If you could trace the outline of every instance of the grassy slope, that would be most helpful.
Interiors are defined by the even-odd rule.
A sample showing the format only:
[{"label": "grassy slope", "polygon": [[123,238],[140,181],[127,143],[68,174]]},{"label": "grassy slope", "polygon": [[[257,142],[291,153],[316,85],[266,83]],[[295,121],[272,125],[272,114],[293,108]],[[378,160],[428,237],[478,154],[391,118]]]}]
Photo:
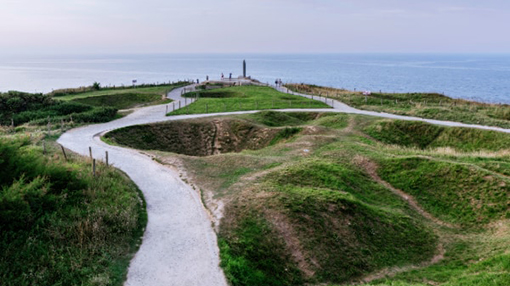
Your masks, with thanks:
[{"label": "grassy slope", "polygon": [[32,142],[26,138],[10,139],[6,137],[0,139],[0,181],[1,185],[0,200],[0,279],[2,285],[123,285],[130,260],[137,249],[147,220],[143,198],[136,186],[123,174],[110,167],[99,164],[96,178],[91,175],[90,162],[68,152],[69,162],[64,161],[61,151],[49,141],[45,141],[49,154],[42,155],[41,141]]},{"label": "grassy slope", "polygon": [[[199,99],[187,107],[169,113],[169,115],[210,113],[231,111],[250,110],[279,109],[288,108],[330,108],[325,103],[297,96],[281,93],[269,87],[251,86],[242,86],[238,87],[232,87],[199,92]],[[195,97],[196,93],[189,93],[188,97]]]},{"label": "grassy slope", "polygon": [[168,99],[162,99],[161,94],[153,93],[155,94],[141,93],[130,93],[125,93],[111,94],[99,96],[92,96],[84,98],[80,98],[72,100],[74,102],[78,102],[84,104],[95,106],[109,106],[114,107],[118,109],[126,109],[134,107],[150,105],[162,104],[172,102]]},{"label": "grassy slope", "polygon": [[426,118],[462,122],[467,123],[493,126],[497,126],[505,128],[510,128],[510,105],[503,105],[485,104],[457,99],[453,99],[439,94],[427,93],[403,93],[399,94],[391,93],[373,93],[366,97],[359,92],[302,84],[291,84],[286,86],[292,90],[303,93],[326,96],[336,99],[356,108]]},{"label": "grassy slope", "polygon": [[57,98],[64,101],[67,101],[92,97],[111,95],[130,94],[152,95],[157,94],[160,96],[167,93],[173,89],[182,86],[186,83],[177,83],[175,84],[163,85],[159,86],[143,87],[139,87],[131,88],[133,87],[121,88],[121,87],[113,89],[102,89],[94,91],[90,91],[81,93],[73,94],[62,96],[58,96]]},{"label": "grassy slope", "polygon": [[[435,234],[446,248],[445,258],[438,264],[397,274],[394,278],[375,281],[373,285],[424,285],[429,282],[447,285],[508,285],[509,273],[508,255],[510,242],[508,211],[508,178],[501,175],[510,162],[509,153],[501,149],[499,142],[508,142],[508,135],[477,130],[446,128],[437,134],[437,127],[428,125],[403,127],[399,124],[414,124],[359,116],[337,115],[312,116],[308,114],[299,117],[273,112],[265,112],[241,118],[273,126],[290,125],[313,125],[317,133],[306,134],[306,126],[299,138],[261,150],[201,158],[181,157],[198,187],[213,190],[216,198],[228,202],[220,229],[220,244],[223,267],[233,285],[296,285],[306,282],[336,282],[349,281],[385,266],[406,264],[426,260],[434,252]],[[441,219],[462,224],[460,230],[443,228],[427,221],[410,209],[405,202],[371,179],[362,167],[357,164],[358,158],[366,158],[379,164],[378,175],[395,186],[414,196],[424,209]],[[465,133],[470,140],[463,145],[458,142],[458,132]],[[394,122],[398,129],[376,127]],[[389,146],[381,142],[386,138],[393,138]],[[303,148],[310,149],[309,153],[302,153]],[[434,228],[434,235],[429,232],[429,227]]]}]

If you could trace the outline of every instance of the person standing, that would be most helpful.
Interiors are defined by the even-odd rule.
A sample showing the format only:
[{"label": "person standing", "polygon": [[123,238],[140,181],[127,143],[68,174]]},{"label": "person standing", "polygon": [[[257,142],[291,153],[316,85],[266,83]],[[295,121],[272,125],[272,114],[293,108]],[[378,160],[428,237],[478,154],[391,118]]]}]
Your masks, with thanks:
[{"label": "person standing", "polygon": [[224,75],[225,74],[221,73],[221,80],[224,80]]}]

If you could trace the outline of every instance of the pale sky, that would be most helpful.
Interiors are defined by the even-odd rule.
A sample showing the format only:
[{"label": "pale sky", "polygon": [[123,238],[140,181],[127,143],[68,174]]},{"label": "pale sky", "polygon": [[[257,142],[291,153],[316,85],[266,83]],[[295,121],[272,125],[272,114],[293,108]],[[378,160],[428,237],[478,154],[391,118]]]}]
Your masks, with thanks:
[{"label": "pale sky", "polygon": [[331,53],[354,52],[454,52],[510,53],[510,0],[255,0],[85,0],[0,0],[0,53],[64,53],[68,54],[83,53]]}]

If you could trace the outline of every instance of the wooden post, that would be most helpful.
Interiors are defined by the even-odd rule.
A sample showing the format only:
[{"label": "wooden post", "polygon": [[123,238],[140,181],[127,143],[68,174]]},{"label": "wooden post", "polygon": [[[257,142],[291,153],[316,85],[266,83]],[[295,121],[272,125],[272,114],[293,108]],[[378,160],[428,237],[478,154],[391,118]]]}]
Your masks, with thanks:
[{"label": "wooden post", "polygon": [[96,161],[94,158],[92,161],[92,166],[93,176],[96,176]]},{"label": "wooden post", "polygon": [[109,166],[109,160],[108,151],[105,151],[105,156],[106,166]]},{"label": "wooden post", "polygon": [[68,161],[68,159],[64,148],[61,144],[60,146],[64,156],[65,160]]},{"label": "wooden post", "polygon": [[92,149],[89,145],[89,153],[90,159],[93,159],[92,153]]}]

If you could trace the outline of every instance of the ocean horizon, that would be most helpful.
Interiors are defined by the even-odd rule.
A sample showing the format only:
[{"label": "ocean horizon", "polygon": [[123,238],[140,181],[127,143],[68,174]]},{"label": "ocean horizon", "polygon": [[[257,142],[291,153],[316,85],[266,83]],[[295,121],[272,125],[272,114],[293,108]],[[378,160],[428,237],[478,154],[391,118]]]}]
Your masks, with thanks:
[{"label": "ocean horizon", "polygon": [[205,80],[207,76],[211,79],[219,79],[221,75],[237,77],[242,74],[242,61],[247,60],[247,75],[264,82],[274,83],[275,79],[281,79],[286,83],[305,83],[346,89],[391,92],[437,92],[452,97],[482,102],[510,104],[510,54],[449,54],[343,53],[341,54],[150,54],[104,55],[66,55],[0,56],[0,92],[14,90],[28,92],[47,93],[55,89],[88,86],[97,81],[103,86],[112,86],[131,85],[134,79],[139,84],[161,83],[182,80]]}]

